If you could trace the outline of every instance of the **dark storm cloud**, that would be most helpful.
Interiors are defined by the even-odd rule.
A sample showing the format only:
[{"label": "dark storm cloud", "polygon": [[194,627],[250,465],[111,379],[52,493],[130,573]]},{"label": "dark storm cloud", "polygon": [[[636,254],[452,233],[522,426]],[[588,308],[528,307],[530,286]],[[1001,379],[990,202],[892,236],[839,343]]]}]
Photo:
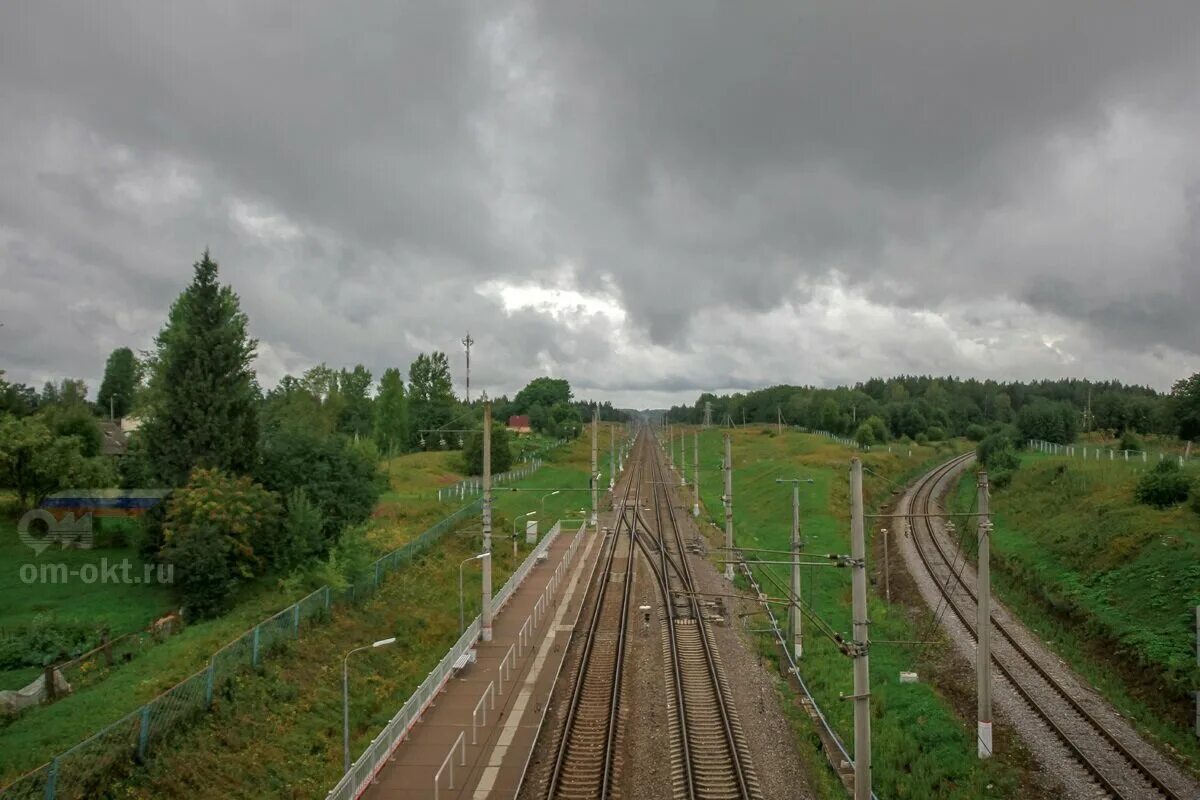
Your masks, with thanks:
[{"label": "dark storm cloud", "polygon": [[[623,402],[679,401],[708,388],[745,388],[771,382],[829,382],[914,370],[1022,377],[1065,374],[1111,375],[1160,385],[1200,364],[1200,201],[1200,92],[1200,4],[1186,0],[1133,4],[1112,0],[787,3],[412,2],[343,7],[318,2],[203,5],[23,4],[0,10],[0,170],[0,366],[22,381],[69,374],[96,379],[109,348],[148,347],[200,250],[210,246],[250,315],[265,384],[318,362],[405,365],[418,350],[446,349],[461,372],[458,341],[469,326],[477,341],[472,384],[509,392],[547,371]],[[535,288],[579,293],[582,300],[547,301]]]}]

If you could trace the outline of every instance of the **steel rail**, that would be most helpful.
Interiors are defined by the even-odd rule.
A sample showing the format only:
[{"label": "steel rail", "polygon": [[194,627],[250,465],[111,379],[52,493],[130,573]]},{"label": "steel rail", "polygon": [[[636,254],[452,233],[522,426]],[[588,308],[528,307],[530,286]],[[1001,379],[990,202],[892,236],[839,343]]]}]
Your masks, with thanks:
[{"label": "steel rail", "polygon": [[[564,787],[564,771],[570,757],[572,734],[577,722],[591,663],[596,636],[606,603],[613,564],[621,533],[622,523],[631,528],[636,524],[626,513],[629,494],[633,489],[635,510],[640,497],[640,483],[631,475],[622,497],[620,513],[615,523],[590,621],[589,628],[574,685],[547,790],[547,797],[553,798],[559,795]],[[611,682],[600,787],[596,797],[604,799],[612,796],[613,764],[620,704],[620,694],[629,604],[632,585],[632,563],[627,563],[623,583],[616,653],[611,674],[600,679]]]},{"label": "steel rail", "polygon": [[[1121,743],[1108,728],[1083,707],[1070,691],[1051,675],[1002,623],[991,617],[992,626],[1024,661],[1040,676],[1050,689],[1066,701],[1071,708],[1160,793],[1170,800],[1183,800],[1172,790],[1148,767]],[[918,519],[956,583],[967,593],[973,603],[977,603],[977,594],[954,568],[952,559],[948,556],[929,522],[934,490],[939,482],[956,467],[973,458],[974,454],[968,453],[948,461],[923,477],[914,487],[913,500],[922,507],[922,513],[901,515],[909,520],[910,528],[914,529]],[[993,652],[991,660],[1009,682],[1075,755],[1089,773],[1097,779],[1106,791],[1118,798],[1127,798],[1126,794],[1116,787],[1092,758],[1085,754],[1077,742],[1032,695],[1030,691]],[[937,575],[919,536],[914,534],[913,541],[918,554],[926,569],[936,582],[943,597],[973,638],[978,639],[975,623],[954,599],[950,588]]]}]

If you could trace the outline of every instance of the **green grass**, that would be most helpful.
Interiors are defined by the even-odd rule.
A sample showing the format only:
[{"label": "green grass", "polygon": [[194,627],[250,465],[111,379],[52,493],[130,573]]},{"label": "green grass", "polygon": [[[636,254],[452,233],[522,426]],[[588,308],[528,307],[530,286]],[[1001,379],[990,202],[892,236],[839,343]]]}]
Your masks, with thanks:
[{"label": "green grass", "polygon": [[[1120,462],[1092,461],[1025,454],[1009,488],[992,490],[991,505],[995,527],[991,547],[995,592],[1142,731],[1175,750],[1195,771],[1200,763],[1200,747],[1194,735],[1191,691],[1200,685],[1200,672],[1195,665],[1195,606],[1200,604],[1200,516],[1186,507],[1158,510],[1133,502],[1133,488],[1142,471]],[[971,472],[958,483],[953,503],[965,508],[974,502],[974,476]],[[967,548],[974,558],[974,541]]]},{"label": "green grass", "polygon": [[[301,758],[309,774],[298,767],[294,782],[327,790],[341,773],[340,726],[331,752],[328,725],[341,719],[327,707],[332,654],[393,632],[403,637],[404,645],[390,648],[388,656],[365,653],[368,676],[372,659],[389,659],[386,679],[374,678],[357,714],[360,745],[367,743],[458,635],[457,563],[480,546],[477,520],[444,538],[415,569],[392,574],[378,594],[364,606],[339,612],[331,624],[312,628],[293,647],[295,652],[265,660],[261,676],[243,676],[234,682],[230,697],[217,714],[203,718],[195,732],[183,732],[169,754],[151,763],[169,765],[135,777],[114,796],[259,797],[272,795],[278,786],[291,785],[292,761]],[[113,673],[107,680],[53,704],[34,708],[0,727],[0,786],[37,766],[149,700],[202,667],[212,652],[276,611],[298,599],[275,585],[259,582],[248,586],[231,612],[218,619],[192,625]],[[458,507],[436,502],[436,487],[459,479],[447,466],[454,453],[421,453],[392,460],[391,492],[381,500],[367,536],[380,554],[397,548]],[[586,487],[588,442],[581,440],[562,450],[522,487]],[[511,514],[539,507],[540,492],[498,492],[494,520],[495,536],[511,537]],[[496,547],[494,587],[500,587],[513,567],[510,545]],[[561,494],[546,500],[547,516],[557,513],[589,496],[582,492]],[[468,619],[477,613],[478,573],[467,575]],[[273,753],[290,775],[276,774],[261,760]],[[520,536],[518,559],[529,551]],[[187,753],[190,760],[172,761],[176,753]],[[203,773],[190,768],[190,763],[205,764]],[[302,758],[291,751],[293,745],[305,751]],[[259,727],[257,720],[268,720],[273,727]],[[190,785],[188,776],[197,776],[198,788]]]},{"label": "green grass", "polygon": [[[923,668],[922,655],[910,644],[885,644],[883,640],[910,641],[928,633],[899,606],[890,606],[877,598],[873,587],[870,611],[872,640],[880,640],[871,650],[873,762],[876,792],[886,798],[966,798],[1014,796],[1022,778],[1013,766],[997,758],[981,764],[975,757],[974,723],[959,718],[950,702],[927,684],[900,685],[899,671]],[[809,554],[849,553],[848,476],[851,451],[822,437],[791,432],[775,437],[773,429],[753,427],[733,431],[735,538],[739,545],[786,550],[790,541],[791,487],[774,483],[776,478],[812,478],[815,483],[801,487],[802,534]],[[838,698],[853,693],[851,661],[806,620],[805,655],[801,664],[802,674],[827,717],[846,743],[853,743],[853,705]],[[804,567],[801,595],[812,610],[849,638],[851,626],[849,572],[831,567]],[[869,506],[889,498],[891,489],[950,452],[914,446],[912,458],[899,446],[893,454],[879,448],[862,456],[865,467],[883,478],[868,474],[865,482]],[[701,435],[702,501],[710,514],[720,515],[723,478],[719,471],[723,430],[710,430]],[[786,572],[779,566],[774,574],[786,587]],[[764,580],[764,590],[778,597],[780,591]]]}]

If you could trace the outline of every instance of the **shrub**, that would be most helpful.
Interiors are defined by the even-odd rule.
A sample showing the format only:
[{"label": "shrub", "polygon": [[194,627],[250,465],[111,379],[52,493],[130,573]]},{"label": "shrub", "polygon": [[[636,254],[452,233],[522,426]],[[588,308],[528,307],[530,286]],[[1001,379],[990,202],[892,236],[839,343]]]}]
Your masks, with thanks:
[{"label": "shrub", "polygon": [[946,439],[946,433],[944,429],[938,426],[931,426],[926,430],[926,435],[930,441],[942,441]]},{"label": "shrub", "polygon": [[229,552],[234,560],[232,565],[238,574],[246,578],[263,573],[280,555],[279,527],[280,519],[280,505],[276,495],[246,477],[236,477],[215,469],[195,469],[187,485],[174,491],[168,505],[163,529],[164,539],[169,546],[184,530],[201,525],[214,529],[224,538],[229,540]]},{"label": "shrub", "polygon": [[[1019,468],[1020,461],[1015,451],[1012,440],[1002,434],[991,434],[983,439],[977,446],[976,453],[978,461],[992,473],[998,473],[1004,471],[1012,472]],[[991,480],[996,484],[996,477]]]},{"label": "shrub", "polygon": [[1140,503],[1158,508],[1165,508],[1187,500],[1190,488],[1190,481],[1175,461],[1165,460],[1158,463],[1138,481],[1135,490],[1135,498]]},{"label": "shrub", "polygon": [[1143,449],[1143,442],[1131,430],[1127,429],[1121,435],[1118,449],[1123,450],[1139,451]]},{"label": "shrub", "polygon": [[1200,480],[1197,480],[1191,491],[1191,506],[1194,512],[1200,513]]},{"label": "shrub", "polygon": [[325,521],[319,507],[309,499],[303,489],[297,488],[288,495],[285,514],[282,527],[281,558],[282,565],[288,568],[296,568],[323,551],[325,541],[323,532]]},{"label": "shrub", "polygon": [[323,515],[324,553],[336,541],[345,527],[363,522],[368,519],[383,488],[383,477],[361,441],[358,448],[340,436],[323,434],[313,430],[282,429],[267,436],[262,443],[261,458],[255,477],[267,488],[287,498],[297,489],[302,489]]},{"label": "shrub", "polygon": [[65,657],[75,657],[99,645],[101,630],[82,622],[61,621],[39,614],[29,623],[20,627],[0,640],[0,669],[16,669],[33,666],[40,667],[59,661]]},{"label": "shrub", "polygon": [[232,542],[215,524],[187,525],[172,534],[164,555],[167,561],[175,566],[175,585],[182,603],[185,617],[190,620],[217,616],[228,610],[233,593],[238,581]]},{"label": "shrub", "polygon": [[[491,427],[491,446],[490,455],[492,475],[509,470],[512,464],[512,454],[509,442],[509,436],[505,426],[494,423]],[[481,475],[483,470],[483,439],[482,430],[468,434],[463,453],[463,457],[467,474],[472,475]]]},{"label": "shrub", "polygon": [[979,424],[972,424],[967,427],[965,434],[970,441],[978,442],[984,439],[987,435],[987,429],[983,426]]},{"label": "shrub", "polygon": [[989,472],[988,479],[990,488],[1002,489],[1006,488],[1010,485],[1015,474],[1015,469],[1006,467]]},{"label": "shrub", "polygon": [[875,444],[875,434],[873,428],[868,422],[863,422],[858,428],[855,434],[855,441],[861,446],[869,446]]}]

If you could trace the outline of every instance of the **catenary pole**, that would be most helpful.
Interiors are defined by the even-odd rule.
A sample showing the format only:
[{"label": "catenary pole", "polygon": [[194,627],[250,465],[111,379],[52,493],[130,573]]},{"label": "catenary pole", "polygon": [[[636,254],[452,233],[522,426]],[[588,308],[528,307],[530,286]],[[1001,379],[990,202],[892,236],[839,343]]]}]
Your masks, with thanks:
[{"label": "catenary pole", "polygon": [[698,518],[700,513],[700,487],[699,444],[699,431],[697,430],[694,434],[693,486],[694,492],[693,516]]},{"label": "catenary pole", "polygon": [[978,721],[978,758],[983,759],[990,758],[993,750],[992,724],[991,681],[990,558],[990,531],[988,478],[985,470],[978,472],[977,501],[979,516],[977,532],[978,550],[977,582],[978,586],[977,620],[978,643],[976,660]]},{"label": "catenary pole", "polygon": [[854,800],[870,800],[872,795],[869,664],[869,622],[867,612],[867,587],[865,529],[861,460],[856,457],[851,459],[851,493],[852,507],[851,536],[853,632],[854,750]]},{"label": "catenary pole", "polygon": [[799,606],[801,595],[801,585],[800,564],[801,558],[799,482],[795,481],[792,486],[792,531],[791,544],[793,560],[791,570],[791,585],[792,603],[789,607],[789,626],[794,649],[794,655],[798,660],[803,654],[802,623],[801,610]]},{"label": "catenary pole", "polygon": [[492,561],[490,557],[492,550],[491,536],[492,530],[491,444],[491,403],[485,399],[483,413],[483,491],[482,514],[483,552],[489,554],[487,558],[483,559],[482,570],[483,575],[482,584],[481,637],[484,642],[492,640],[492,610],[491,606],[492,586]]},{"label": "catenary pole", "polygon": [[726,551],[725,578],[730,581],[734,580],[733,523],[733,498],[732,477],[731,436],[727,432],[724,436],[724,470],[725,492],[724,502],[725,508],[725,525]]},{"label": "catenary pole", "polygon": [[593,414],[591,445],[591,500],[592,504],[591,519],[591,524],[596,530],[598,517],[598,466],[597,445],[599,413],[597,407]]}]

